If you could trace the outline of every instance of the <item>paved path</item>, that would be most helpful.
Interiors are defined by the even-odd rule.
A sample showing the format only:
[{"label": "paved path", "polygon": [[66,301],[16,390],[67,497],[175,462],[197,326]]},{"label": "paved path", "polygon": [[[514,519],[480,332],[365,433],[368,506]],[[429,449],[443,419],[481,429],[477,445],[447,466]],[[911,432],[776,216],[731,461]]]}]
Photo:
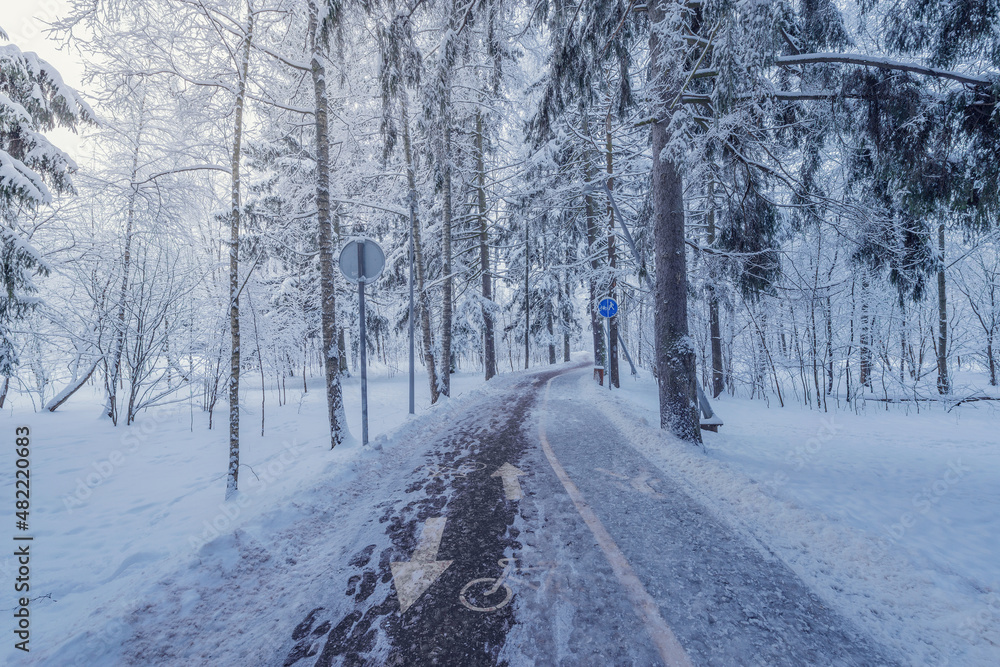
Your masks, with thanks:
[{"label": "paved path", "polygon": [[350,562],[356,571],[346,583],[347,612],[334,616],[319,606],[291,630],[285,665],[813,665],[871,665],[896,664],[861,631],[828,609],[781,561],[737,535],[655,470],[597,410],[578,396],[582,370],[574,366],[525,376],[502,401],[494,397],[473,405],[454,423],[443,425],[428,449],[427,465],[412,473],[407,487],[381,502],[379,523],[393,545],[377,554],[375,544],[359,551]]}]

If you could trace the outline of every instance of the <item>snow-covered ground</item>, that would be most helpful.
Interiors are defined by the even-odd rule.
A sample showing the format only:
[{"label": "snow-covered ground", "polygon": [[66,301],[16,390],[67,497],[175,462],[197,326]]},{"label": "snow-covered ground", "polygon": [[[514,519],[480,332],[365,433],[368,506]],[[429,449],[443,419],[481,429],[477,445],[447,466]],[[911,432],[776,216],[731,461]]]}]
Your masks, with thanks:
[{"label": "snow-covered ground", "polygon": [[[318,484],[345,487],[354,476],[358,461],[378,455],[373,447],[361,448],[360,380],[357,376],[344,381],[345,405],[352,439],[330,452],[321,379],[311,378],[308,393],[302,394],[300,385],[287,387],[288,404],[278,407],[275,392],[266,393],[265,438],[260,435],[260,387],[247,387],[242,411],[240,497],[224,503],[228,436],[225,403],[216,412],[214,430],[207,430],[207,415],[182,403],[149,411],[130,427],[115,427],[100,417],[101,397],[84,389],[55,413],[34,413],[27,397],[9,396],[2,418],[11,439],[16,425],[31,427],[31,491],[30,534],[34,537],[30,575],[31,655],[25,655],[6,640],[0,650],[0,664],[19,664],[30,659],[45,664],[50,650],[88,630],[86,657],[102,653],[98,645],[120,641],[118,617],[135,606],[156,582],[193,558],[203,545],[248,523],[269,522],[268,530],[280,530],[281,519],[273,511],[303,496],[307,499]],[[407,375],[372,372],[369,376],[370,440],[373,444],[408,421]],[[440,407],[430,409],[426,375],[418,375],[416,386],[417,417],[432,425]],[[452,376],[453,402],[483,381],[477,372]],[[0,477],[13,514],[14,456],[10,447]],[[5,549],[0,571],[5,587],[18,575],[13,551]],[[4,602],[4,608],[14,606],[12,594]]]},{"label": "snow-covered ground", "polygon": [[658,422],[656,384],[648,377],[625,380],[619,393],[584,387],[628,434],[638,448],[671,477],[685,482],[690,491],[735,527],[750,533],[783,559],[826,600],[918,665],[1000,665],[1000,437],[1000,410],[994,402],[967,403],[949,412],[940,406],[917,410],[871,403],[859,414],[845,410],[825,412],[724,396],[713,405],[725,424],[718,433],[704,432],[706,454],[654,430]]},{"label": "snow-covered ground", "polygon": [[[917,411],[870,406],[861,414],[843,410],[828,413],[726,397],[714,403],[725,424],[719,434],[705,433],[706,452],[675,441],[657,429],[656,385],[648,378],[625,380],[621,391],[609,392],[584,378],[579,391],[610,416],[642,453],[726,521],[785,560],[824,599],[916,664],[1000,665],[1000,452],[996,445],[1000,412],[989,402]],[[320,498],[358,484],[387,458],[404,456],[410,436],[435,430],[483,390],[479,373],[457,375],[451,404],[428,409],[426,378],[418,376],[418,418],[406,420],[406,375],[370,377],[371,438],[388,435],[385,449],[363,448],[354,440],[330,453],[325,443],[325,404],[316,380],[307,395],[288,387],[288,405],[277,407],[273,393],[267,393],[266,436],[260,437],[260,390],[248,389],[243,417],[241,493],[237,502],[223,503],[227,434],[225,423],[207,432],[205,415],[181,404],[144,415],[130,428],[115,428],[98,418],[99,396],[77,396],[55,413],[33,414],[28,401],[15,397],[2,413],[9,434],[22,423],[32,427],[32,653],[28,657],[5,643],[0,652],[2,664],[47,664],[57,646],[62,665],[69,655],[86,665],[115,664],[118,646],[136,624],[121,620],[142,610],[144,600],[181,581],[187,588],[179,604],[212,609],[213,600],[194,591],[192,563],[211,557],[225,563],[227,538],[239,526],[252,536],[278,535]],[[360,434],[358,378],[344,384],[351,433]],[[13,498],[13,456],[9,453],[0,475],[4,497]],[[206,619],[206,626],[187,632],[231,632],[225,619]],[[15,560],[6,554],[0,562],[4,581],[13,581]],[[225,586],[213,585],[211,595],[236,595]],[[358,507],[351,516],[365,517],[368,507]],[[215,539],[215,552],[207,554],[203,547]],[[269,611],[257,612],[263,624]]]}]

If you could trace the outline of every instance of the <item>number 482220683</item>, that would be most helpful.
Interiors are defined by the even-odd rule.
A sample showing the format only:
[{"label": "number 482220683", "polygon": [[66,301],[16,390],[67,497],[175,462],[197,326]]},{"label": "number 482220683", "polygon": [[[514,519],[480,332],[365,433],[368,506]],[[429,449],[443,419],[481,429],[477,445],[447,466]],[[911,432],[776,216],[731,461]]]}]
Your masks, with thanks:
[{"label": "number 482220683", "polygon": [[30,504],[30,429],[26,427],[18,427],[15,432],[15,439],[16,469],[15,475],[16,479],[16,505],[17,527],[21,530],[28,530],[27,526]]}]

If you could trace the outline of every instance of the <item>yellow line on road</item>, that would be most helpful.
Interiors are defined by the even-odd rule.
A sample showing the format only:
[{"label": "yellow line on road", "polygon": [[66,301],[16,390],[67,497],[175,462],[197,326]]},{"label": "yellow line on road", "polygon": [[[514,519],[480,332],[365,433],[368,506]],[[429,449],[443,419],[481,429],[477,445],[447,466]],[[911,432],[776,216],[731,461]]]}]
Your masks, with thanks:
[{"label": "yellow line on road", "polygon": [[594,536],[605,557],[628,596],[636,613],[643,622],[664,663],[672,667],[690,667],[691,663],[673,632],[661,616],[657,604],[646,590],[624,555],[556,457],[547,439],[545,427],[547,415],[547,409],[552,379],[547,382],[542,414],[539,425],[539,435],[542,448],[552,468],[570,497],[578,512]]}]

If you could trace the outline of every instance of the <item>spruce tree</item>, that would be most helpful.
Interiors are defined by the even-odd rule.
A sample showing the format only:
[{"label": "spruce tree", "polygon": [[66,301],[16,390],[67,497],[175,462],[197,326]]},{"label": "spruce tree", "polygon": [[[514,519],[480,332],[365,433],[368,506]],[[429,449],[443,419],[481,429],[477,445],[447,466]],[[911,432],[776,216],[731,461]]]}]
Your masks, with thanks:
[{"label": "spruce tree", "polygon": [[[23,317],[36,305],[34,277],[47,274],[48,269],[42,256],[19,231],[18,220],[53,201],[54,195],[72,192],[71,174],[76,167],[72,159],[49,141],[43,133],[58,127],[74,128],[81,122],[90,120],[94,117],[86,103],[66,84],[55,68],[32,52],[22,52],[15,44],[0,44],[0,281],[3,291],[0,301],[0,375],[9,376],[18,362],[9,326]],[[7,41],[7,35],[0,28],[0,39]]]}]

